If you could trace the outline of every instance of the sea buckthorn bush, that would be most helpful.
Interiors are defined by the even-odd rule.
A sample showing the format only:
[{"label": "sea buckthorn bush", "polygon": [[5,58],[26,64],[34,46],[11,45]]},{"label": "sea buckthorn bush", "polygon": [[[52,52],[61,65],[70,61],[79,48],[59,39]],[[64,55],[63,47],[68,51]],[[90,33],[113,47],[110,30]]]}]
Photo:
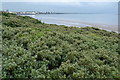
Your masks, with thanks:
[{"label": "sea buckthorn bush", "polygon": [[30,17],[23,16],[19,16],[12,14],[7,13],[3,13],[2,16],[3,16],[2,27],[2,62],[3,62],[2,69],[2,78],[46,78],[44,79],[50,78],[51,80],[68,78],[69,79],[90,78],[120,78],[120,71],[119,67],[120,55],[119,42],[120,34],[114,32],[110,32],[96,28],[92,27],[76,28],[78,27],[68,27],[63,25],[47,24],[41,22],[41,21],[34,19]]}]

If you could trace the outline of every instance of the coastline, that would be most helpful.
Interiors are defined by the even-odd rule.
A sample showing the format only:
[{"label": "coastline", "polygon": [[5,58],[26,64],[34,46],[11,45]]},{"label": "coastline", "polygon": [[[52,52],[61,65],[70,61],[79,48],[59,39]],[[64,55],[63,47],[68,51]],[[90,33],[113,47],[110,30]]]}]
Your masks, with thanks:
[{"label": "coastline", "polygon": [[36,18],[35,15],[21,15],[24,16],[29,16],[36,19],[40,20],[45,23],[47,24],[51,24],[64,25],[70,27],[94,27],[104,30],[111,32],[113,32],[120,33],[118,30],[118,25],[114,25],[104,24],[95,23],[91,22],[87,22],[86,20],[86,22],[75,20],[65,19],[61,19],[57,18],[59,19],[55,18],[50,18],[52,17],[46,18]]},{"label": "coastline", "polygon": [[71,26],[74,27],[95,27],[103,30],[107,30],[107,31],[119,33],[118,29],[118,25],[114,25],[102,24],[93,23],[87,22],[78,21],[72,20],[64,20],[52,19],[54,20],[51,19],[49,20],[42,20],[42,22],[49,24],[54,24],[61,25],[65,25],[71,27]]}]

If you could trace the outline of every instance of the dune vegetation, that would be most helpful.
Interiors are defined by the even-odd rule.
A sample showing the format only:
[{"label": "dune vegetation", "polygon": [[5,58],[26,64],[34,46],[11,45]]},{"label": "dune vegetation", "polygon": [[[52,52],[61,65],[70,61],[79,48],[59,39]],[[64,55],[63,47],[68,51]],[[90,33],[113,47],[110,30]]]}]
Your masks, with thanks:
[{"label": "dune vegetation", "polygon": [[82,78],[120,78],[120,68],[119,64],[120,60],[120,50],[118,46],[119,42],[120,34],[114,32],[110,32],[93,27],[85,27],[81,28],[73,27],[69,27],[62,25],[50,24],[46,24],[36,19],[26,16],[18,16],[14,14],[4,13],[2,13],[2,44],[2,63],[3,61],[2,68],[2,73],[1,77],[4,78],[30,78],[28,79],[35,78],[42,78],[54,80],[58,79],[62,79],[66,78],[75,80]]}]

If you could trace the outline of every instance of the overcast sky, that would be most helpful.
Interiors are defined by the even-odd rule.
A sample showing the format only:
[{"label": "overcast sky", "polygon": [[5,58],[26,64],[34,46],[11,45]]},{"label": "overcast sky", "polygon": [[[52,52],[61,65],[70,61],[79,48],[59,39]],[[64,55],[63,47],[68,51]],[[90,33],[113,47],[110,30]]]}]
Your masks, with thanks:
[{"label": "overcast sky", "polygon": [[7,2],[3,3],[3,10],[18,11],[40,11],[44,12],[48,11],[53,12],[68,12],[83,13],[117,13],[118,8],[117,6],[117,2],[81,2],[75,3],[69,2],[67,3],[53,2],[54,3],[50,2],[52,3],[46,2],[33,2],[35,3],[31,2]]},{"label": "overcast sky", "polygon": [[[76,12],[80,11],[78,12],[82,11],[80,12],[103,12],[112,13],[117,12],[118,9],[116,4],[118,3],[108,3],[111,2],[117,2],[120,0],[2,0],[2,2],[9,2],[7,3],[3,3],[3,10],[7,10],[8,9],[12,11],[23,11],[30,10],[31,12],[31,10],[35,11],[33,10],[38,11],[51,11],[64,12],[62,11],[66,12],[64,11],[70,12],[72,8],[72,11]],[[27,2],[25,3],[19,3],[21,2]],[[10,2],[15,2],[13,3],[8,3]],[[28,3],[28,2],[32,2],[33,3]],[[83,3],[83,2],[87,2],[88,3]],[[0,9],[2,9],[1,7]],[[50,2],[52,3],[49,3]],[[97,2],[99,3],[96,3]]]},{"label": "overcast sky", "polygon": [[2,0],[2,2],[116,2],[120,1],[120,0]]}]

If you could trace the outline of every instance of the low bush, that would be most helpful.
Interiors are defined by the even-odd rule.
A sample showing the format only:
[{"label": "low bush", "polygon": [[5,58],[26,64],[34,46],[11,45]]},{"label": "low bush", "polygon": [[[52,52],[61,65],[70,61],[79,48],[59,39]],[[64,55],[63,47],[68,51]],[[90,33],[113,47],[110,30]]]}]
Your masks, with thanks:
[{"label": "low bush", "polygon": [[99,28],[89,27],[81,28],[62,26],[46,24],[43,24],[39,21],[35,19],[28,17],[14,15],[6,13],[3,14],[3,22],[2,35],[3,41],[2,45],[3,45],[2,55],[3,65],[2,74],[2,78],[30,78],[28,79],[35,78],[49,78],[54,80],[57,79],[61,79],[66,78],[70,79],[89,78],[120,78],[119,61],[120,57],[118,45],[120,35],[117,34],[119,33],[110,32],[98,29]]}]

